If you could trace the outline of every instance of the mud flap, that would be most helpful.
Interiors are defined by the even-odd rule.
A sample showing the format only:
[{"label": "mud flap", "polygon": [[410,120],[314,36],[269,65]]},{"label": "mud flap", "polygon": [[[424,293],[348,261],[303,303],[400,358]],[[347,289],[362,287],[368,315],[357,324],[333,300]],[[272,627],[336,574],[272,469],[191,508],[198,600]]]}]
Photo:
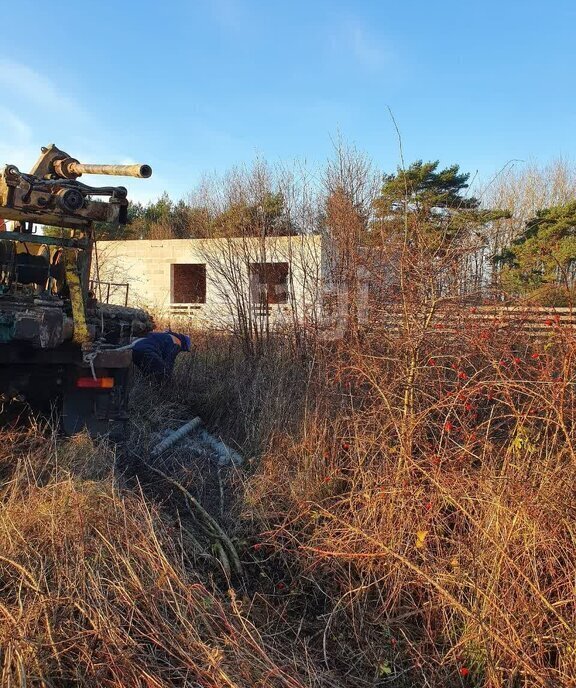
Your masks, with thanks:
[{"label": "mud flap", "polygon": [[110,391],[68,388],[64,393],[62,399],[62,428],[65,434],[69,436],[85,430],[92,436],[97,437],[107,435],[116,442],[126,438],[128,397],[131,379],[131,369],[115,370],[115,389]]},{"label": "mud flap", "polygon": [[90,391],[79,390],[66,392],[63,397],[62,408],[62,427],[66,435],[73,435],[84,430],[88,431],[90,435],[95,436],[105,435],[110,431],[111,425],[107,411],[110,401],[108,394],[90,392]]}]

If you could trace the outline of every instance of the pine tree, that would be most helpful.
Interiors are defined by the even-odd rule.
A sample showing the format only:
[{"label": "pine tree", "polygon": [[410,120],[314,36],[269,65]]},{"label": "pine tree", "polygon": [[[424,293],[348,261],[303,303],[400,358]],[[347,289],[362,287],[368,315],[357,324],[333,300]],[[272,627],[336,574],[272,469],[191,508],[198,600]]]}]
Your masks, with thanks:
[{"label": "pine tree", "polygon": [[395,174],[385,175],[380,195],[374,204],[375,218],[372,227],[385,235],[402,237],[407,233],[406,239],[412,245],[440,253],[472,229],[480,230],[484,224],[494,219],[507,216],[507,212],[481,209],[479,200],[475,197],[466,195],[470,174],[460,172],[459,166],[455,165],[439,170],[439,161],[427,162],[420,160],[413,163],[405,170],[399,168]]},{"label": "pine tree", "polygon": [[556,305],[561,305],[568,300],[573,289],[576,276],[576,201],[570,203],[541,210],[527,222],[524,232],[506,249],[494,257],[494,262],[502,267],[501,275],[504,286],[511,291],[519,295],[532,294],[540,301]]}]

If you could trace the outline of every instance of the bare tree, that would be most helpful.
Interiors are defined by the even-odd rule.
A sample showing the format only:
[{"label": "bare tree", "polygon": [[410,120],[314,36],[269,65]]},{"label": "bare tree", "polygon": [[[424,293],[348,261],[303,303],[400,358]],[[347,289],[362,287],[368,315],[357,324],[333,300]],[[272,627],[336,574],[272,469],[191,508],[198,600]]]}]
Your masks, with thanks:
[{"label": "bare tree", "polygon": [[361,284],[360,283],[360,271],[363,267],[362,246],[366,247],[374,201],[377,195],[380,181],[369,158],[355,147],[346,145],[340,137],[334,143],[334,156],[328,163],[323,175],[324,193],[324,229],[331,242],[331,276],[337,295],[341,315],[345,318],[344,333],[346,338],[356,339],[358,335]]},{"label": "bare tree", "polygon": [[[538,211],[548,207],[565,204],[576,198],[576,165],[563,158],[559,158],[545,165],[539,165],[533,162],[521,166],[516,164],[509,166],[487,185],[482,195],[483,206],[507,208],[511,214],[511,218],[498,220],[490,224],[486,231],[485,269],[489,274],[492,270],[490,257],[499,253],[524,231],[527,221],[534,217]],[[497,282],[498,275],[494,273],[492,282]]]}]

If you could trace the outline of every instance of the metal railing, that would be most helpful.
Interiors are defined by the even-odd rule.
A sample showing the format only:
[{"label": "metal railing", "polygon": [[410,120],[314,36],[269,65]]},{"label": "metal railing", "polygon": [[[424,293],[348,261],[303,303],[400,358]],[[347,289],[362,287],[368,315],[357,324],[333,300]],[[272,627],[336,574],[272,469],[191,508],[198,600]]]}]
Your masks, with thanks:
[{"label": "metal railing", "polygon": [[[126,308],[128,304],[129,288],[129,283],[117,283],[95,280],[90,280],[89,287],[90,290],[100,302],[109,304],[111,295],[114,297],[118,291],[123,290],[124,292],[123,304]],[[105,298],[103,298],[103,294],[105,294]]]}]

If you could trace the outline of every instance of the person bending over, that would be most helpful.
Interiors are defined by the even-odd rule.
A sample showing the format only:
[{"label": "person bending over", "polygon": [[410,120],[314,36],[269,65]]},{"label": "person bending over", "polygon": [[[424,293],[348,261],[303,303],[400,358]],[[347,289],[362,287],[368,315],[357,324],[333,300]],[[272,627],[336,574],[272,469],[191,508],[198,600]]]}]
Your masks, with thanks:
[{"label": "person bending over", "polygon": [[177,355],[181,352],[189,352],[191,347],[191,341],[189,336],[182,334],[170,332],[153,332],[135,342],[131,346],[133,353],[133,362],[142,372],[145,376],[153,378],[159,381],[165,381],[171,377]]}]

